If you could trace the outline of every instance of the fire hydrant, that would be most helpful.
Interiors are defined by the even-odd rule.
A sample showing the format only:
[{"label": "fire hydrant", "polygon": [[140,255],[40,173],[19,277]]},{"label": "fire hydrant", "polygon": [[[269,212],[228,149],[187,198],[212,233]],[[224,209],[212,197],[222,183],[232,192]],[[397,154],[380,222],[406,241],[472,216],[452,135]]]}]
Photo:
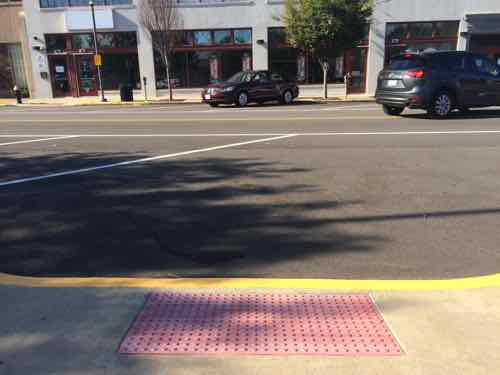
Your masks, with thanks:
[{"label": "fire hydrant", "polygon": [[13,87],[13,91],[16,98],[17,104],[22,104],[22,94],[20,89],[16,86]]}]

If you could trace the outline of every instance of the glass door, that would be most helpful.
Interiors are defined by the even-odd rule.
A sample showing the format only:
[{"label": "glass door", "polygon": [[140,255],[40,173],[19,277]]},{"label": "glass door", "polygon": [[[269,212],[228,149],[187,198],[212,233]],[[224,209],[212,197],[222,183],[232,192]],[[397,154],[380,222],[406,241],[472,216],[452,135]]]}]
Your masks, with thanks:
[{"label": "glass door", "polygon": [[60,97],[71,96],[72,94],[69,76],[68,63],[68,57],[64,55],[65,56],[49,56],[49,61],[51,80],[52,85],[53,89],[53,97]]},{"label": "glass door", "polygon": [[368,47],[359,47],[346,52],[346,72],[350,73],[351,78],[350,83],[348,90],[348,94],[355,93],[364,93],[366,89],[366,81],[367,63]]},{"label": "glass door", "polygon": [[76,71],[77,78],[78,82],[78,92],[79,96],[97,96],[97,70],[94,64],[93,58],[93,54],[83,54],[81,55],[75,55]]}]

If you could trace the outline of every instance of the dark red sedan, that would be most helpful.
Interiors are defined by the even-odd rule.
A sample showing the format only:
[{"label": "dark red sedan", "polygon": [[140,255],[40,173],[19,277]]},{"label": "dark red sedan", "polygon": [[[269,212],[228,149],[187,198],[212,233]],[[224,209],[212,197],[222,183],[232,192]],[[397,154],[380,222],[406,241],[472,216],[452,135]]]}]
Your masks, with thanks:
[{"label": "dark red sedan", "polygon": [[241,107],[245,106],[249,103],[254,102],[260,104],[269,101],[278,101],[283,104],[291,104],[299,94],[298,86],[294,83],[286,81],[278,74],[267,71],[244,71],[236,74],[224,82],[210,85],[202,91],[202,101],[213,107],[223,104],[235,104]]}]

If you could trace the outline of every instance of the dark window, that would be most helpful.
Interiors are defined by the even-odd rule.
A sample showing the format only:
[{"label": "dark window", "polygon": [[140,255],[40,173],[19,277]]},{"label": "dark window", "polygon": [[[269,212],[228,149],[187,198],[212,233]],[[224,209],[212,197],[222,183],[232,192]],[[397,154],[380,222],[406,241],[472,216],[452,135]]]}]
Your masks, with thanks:
[{"label": "dark window", "polygon": [[431,60],[431,64],[436,67],[442,70],[449,71],[465,70],[465,59],[463,54],[442,54],[444,55],[439,54],[432,57]]},{"label": "dark window", "polygon": [[50,8],[65,7],[69,6],[68,1],[69,0],[40,0],[40,7],[43,8]]},{"label": "dark window", "polygon": [[214,31],[214,40],[215,44],[220,45],[231,44],[233,43],[232,34],[230,30],[222,30],[218,31]]},{"label": "dark window", "polygon": [[212,35],[211,31],[197,31],[193,32],[195,44],[201,46],[211,45],[212,43]]},{"label": "dark window", "polygon": [[254,80],[263,83],[268,82],[270,81],[268,72],[262,71],[261,72],[257,72],[254,77]]},{"label": "dark window", "polygon": [[392,59],[387,69],[394,70],[407,70],[412,69],[421,68],[425,66],[425,59],[418,56],[412,55],[404,55],[402,56],[398,56]]},{"label": "dark window", "polygon": [[252,42],[252,33],[251,29],[240,29],[234,31],[234,40],[235,44],[251,44]]},{"label": "dark window", "polygon": [[274,73],[271,73],[271,80],[275,82],[279,81],[283,81],[283,79],[280,74],[276,73],[272,72]]},{"label": "dark window", "polygon": [[269,43],[272,46],[283,45],[287,45],[288,43],[286,32],[287,31],[283,28],[271,28],[268,33]]},{"label": "dark window", "polygon": [[472,59],[473,65],[473,69],[474,69],[479,73],[484,75],[498,77],[500,73],[499,74],[500,69],[498,66],[491,61],[485,58],[478,56],[474,56]]},{"label": "dark window", "polygon": [[[71,7],[89,7],[89,0],[40,0],[40,7],[43,8]],[[132,0],[94,0],[94,4],[97,6],[112,5],[127,5],[132,4]],[[11,2],[14,0],[10,0]]]},{"label": "dark window", "polygon": [[410,23],[408,29],[408,35],[407,39],[431,39],[433,36],[433,24],[430,22],[425,22],[419,23],[421,22],[417,23]]},{"label": "dark window", "polygon": [[192,46],[193,44],[193,37],[191,32],[189,31],[176,31],[175,34],[175,44],[180,47],[185,46]]},{"label": "dark window", "polygon": [[108,54],[104,53],[102,56],[103,82],[104,89],[111,90],[117,90],[121,84],[128,84],[137,89],[141,88],[138,60],[138,53],[114,54]]},{"label": "dark window", "polygon": [[189,55],[189,62],[188,66],[190,81],[192,87],[202,87],[207,85],[210,81],[210,68],[209,59],[212,54],[211,52],[190,52]]},{"label": "dark window", "polygon": [[66,37],[63,35],[50,35],[45,37],[46,42],[47,50],[48,53],[61,52],[65,51],[67,49],[66,46]]},{"label": "dark window", "polygon": [[387,24],[386,31],[386,37],[389,43],[399,43],[400,38],[401,39],[405,39],[406,38],[407,30],[407,24],[394,23],[392,24]]},{"label": "dark window", "polygon": [[446,38],[450,38],[457,37],[458,33],[459,26],[459,22],[458,22],[452,21],[454,22],[437,22],[434,24],[435,36],[436,37]]},{"label": "dark window", "polygon": [[121,33],[116,33],[114,34],[115,46],[117,48],[137,48],[137,39],[136,32],[119,32]]}]

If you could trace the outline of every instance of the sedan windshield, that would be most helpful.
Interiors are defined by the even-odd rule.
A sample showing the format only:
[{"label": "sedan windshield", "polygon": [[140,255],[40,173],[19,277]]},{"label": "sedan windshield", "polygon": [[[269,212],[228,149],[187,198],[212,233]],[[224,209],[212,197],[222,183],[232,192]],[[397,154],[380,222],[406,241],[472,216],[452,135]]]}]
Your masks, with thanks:
[{"label": "sedan windshield", "polygon": [[248,72],[241,72],[237,73],[227,80],[227,82],[234,83],[248,82],[251,81],[253,74],[254,73]]}]

